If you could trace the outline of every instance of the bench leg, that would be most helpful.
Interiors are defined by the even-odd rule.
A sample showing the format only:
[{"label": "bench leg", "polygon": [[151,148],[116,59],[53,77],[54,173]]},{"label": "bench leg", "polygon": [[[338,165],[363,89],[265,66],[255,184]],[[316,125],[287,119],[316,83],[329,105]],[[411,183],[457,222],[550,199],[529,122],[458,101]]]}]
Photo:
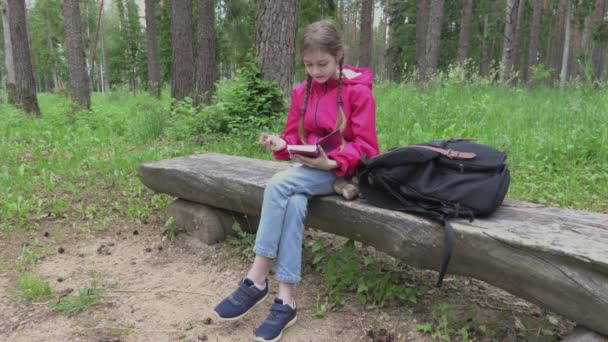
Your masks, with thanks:
[{"label": "bench leg", "polygon": [[177,199],[170,204],[167,211],[167,219],[173,217],[176,227],[185,231],[188,235],[193,237],[208,245],[214,244],[224,240],[226,235],[234,235],[233,226],[237,222],[242,230],[254,233],[260,220],[257,217],[245,216],[243,214],[196,203],[181,199]]}]

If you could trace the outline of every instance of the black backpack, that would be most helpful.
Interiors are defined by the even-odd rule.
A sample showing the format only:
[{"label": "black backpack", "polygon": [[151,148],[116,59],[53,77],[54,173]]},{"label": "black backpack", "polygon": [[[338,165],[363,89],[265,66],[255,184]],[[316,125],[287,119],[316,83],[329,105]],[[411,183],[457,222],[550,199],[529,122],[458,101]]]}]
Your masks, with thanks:
[{"label": "black backpack", "polygon": [[472,143],[467,139],[452,139],[419,144],[393,149],[368,160],[364,158],[362,164],[357,168],[361,196],[371,204],[383,208],[417,214],[433,219],[443,224],[445,234],[442,261],[437,286],[441,286],[452,253],[453,237],[453,229],[448,220],[451,218],[464,217],[472,220],[476,217],[488,216],[500,206],[508,190],[510,179],[509,170],[505,164],[506,154],[486,145]]}]

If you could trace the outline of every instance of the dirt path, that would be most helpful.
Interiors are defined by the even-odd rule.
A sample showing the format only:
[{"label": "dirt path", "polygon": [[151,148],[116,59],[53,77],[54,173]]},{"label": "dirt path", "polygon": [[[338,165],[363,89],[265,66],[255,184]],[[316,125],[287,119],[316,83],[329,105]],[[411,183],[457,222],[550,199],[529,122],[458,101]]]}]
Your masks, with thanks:
[{"label": "dirt path", "polygon": [[[28,270],[48,282],[57,293],[72,291],[72,295],[80,289],[95,286],[103,291],[100,304],[72,316],[50,311],[47,303],[26,303],[15,294],[17,273],[6,266],[12,261],[5,260],[0,276],[0,341],[251,341],[256,326],[265,318],[272,296],[241,321],[229,323],[218,322],[211,313],[213,306],[236,286],[236,282],[246,271],[248,263],[239,260],[233,247],[222,244],[207,246],[182,236],[172,244],[159,234],[160,222],[137,226],[123,222],[121,227],[94,234],[62,233],[58,239],[39,240],[48,255]],[[494,337],[487,336],[487,340],[519,340],[533,329],[539,340],[555,340],[569,329],[570,323],[556,316],[548,324],[526,327],[526,319],[546,321],[545,313],[536,307],[483,283],[471,279],[447,281],[444,290],[429,293],[421,297],[418,305],[410,307],[394,305],[381,309],[366,309],[349,295],[345,307],[327,312],[322,319],[313,318],[317,295],[323,291],[320,275],[305,266],[302,285],[297,289],[299,322],[285,333],[282,341],[432,341],[430,335],[416,332],[416,326],[431,318],[430,311],[440,303],[449,301],[453,308],[471,308],[477,312],[476,322],[488,320],[494,331]],[[43,230],[23,235],[26,240],[42,234]],[[428,272],[429,284],[434,280],[434,274]],[[54,252],[59,247],[65,248],[63,253]],[[276,289],[276,283],[272,280],[270,289]],[[9,258],[5,251],[3,258]]]}]

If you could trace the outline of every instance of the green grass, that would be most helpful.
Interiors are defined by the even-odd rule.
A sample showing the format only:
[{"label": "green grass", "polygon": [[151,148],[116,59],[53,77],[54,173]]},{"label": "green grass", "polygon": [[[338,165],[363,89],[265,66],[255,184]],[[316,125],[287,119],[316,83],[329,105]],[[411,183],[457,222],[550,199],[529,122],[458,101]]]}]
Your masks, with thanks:
[{"label": "green grass", "polygon": [[567,207],[607,212],[608,204],[608,112],[608,95],[606,90],[591,90],[584,88],[573,88],[564,93],[554,89],[533,89],[511,88],[493,85],[455,83],[424,91],[408,85],[400,87],[392,85],[383,85],[376,87],[375,96],[377,100],[377,127],[381,149],[386,150],[393,147],[452,137],[475,137],[479,143],[491,145],[507,152],[512,181],[508,197],[554,206]]},{"label": "green grass", "polygon": [[52,290],[48,282],[45,282],[35,275],[28,273],[22,273],[19,278],[19,285],[18,292],[21,297],[29,301],[37,302],[46,300],[52,297]]},{"label": "green grass", "polygon": [[[168,94],[160,102],[144,94],[116,93],[107,95],[93,94],[91,112],[72,113],[67,99],[57,95],[38,95],[43,117],[34,119],[5,104],[0,104],[0,234],[9,235],[17,229],[38,229],[44,220],[79,220],[93,226],[98,219],[114,215],[129,219],[142,221],[165,209],[169,200],[167,196],[155,194],[143,186],[137,177],[137,166],[144,162],[210,151],[271,160],[271,155],[257,145],[257,135],[250,130],[230,135],[209,135],[197,140],[187,139],[188,126],[171,116]],[[509,198],[555,206],[608,212],[608,95],[606,91],[574,86],[564,93],[548,88],[530,89],[505,87],[487,82],[467,83],[456,78],[424,90],[411,85],[380,84],[375,87],[377,106],[377,127],[381,149],[452,137],[476,137],[480,143],[492,145],[507,152],[512,178]],[[270,130],[276,132],[282,129],[283,122],[279,122]]]},{"label": "green grass", "polygon": [[94,286],[91,288],[84,288],[80,289],[77,295],[63,298],[58,303],[50,305],[49,307],[52,311],[56,311],[64,313],[69,315],[73,315],[83,311],[95,305],[99,304],[101,297],[102,292]]}]

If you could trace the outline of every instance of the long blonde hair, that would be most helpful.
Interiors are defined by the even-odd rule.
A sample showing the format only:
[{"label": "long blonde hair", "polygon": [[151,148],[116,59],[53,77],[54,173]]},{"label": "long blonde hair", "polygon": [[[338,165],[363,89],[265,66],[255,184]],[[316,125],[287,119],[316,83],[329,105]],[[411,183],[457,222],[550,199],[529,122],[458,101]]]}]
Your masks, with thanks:
[{"label": "long blonde hair", "polygon": [[[323,20],[308,25],[305,29],[300,44],[300,53],[302,57],[306,52],[317,50],[328,53],[335,58],[340,57],[338,61],[339,67],[338,96],[337,102],[338,108],[338,115],[336,123],[336,129],[343,133],[346,126],[346,121],[344,113],[342,109],[342,89],[343,67],[345,48],[338,30],[334,22],[329,20]],[[310,94],[312,83],[312,79],[311,75],[307,74],[306,82],[306,93],[304,103],[301,112],[298,129],[298,133],[302,143],[307,144],[306,133],[304,127],[304,120]]]}]

